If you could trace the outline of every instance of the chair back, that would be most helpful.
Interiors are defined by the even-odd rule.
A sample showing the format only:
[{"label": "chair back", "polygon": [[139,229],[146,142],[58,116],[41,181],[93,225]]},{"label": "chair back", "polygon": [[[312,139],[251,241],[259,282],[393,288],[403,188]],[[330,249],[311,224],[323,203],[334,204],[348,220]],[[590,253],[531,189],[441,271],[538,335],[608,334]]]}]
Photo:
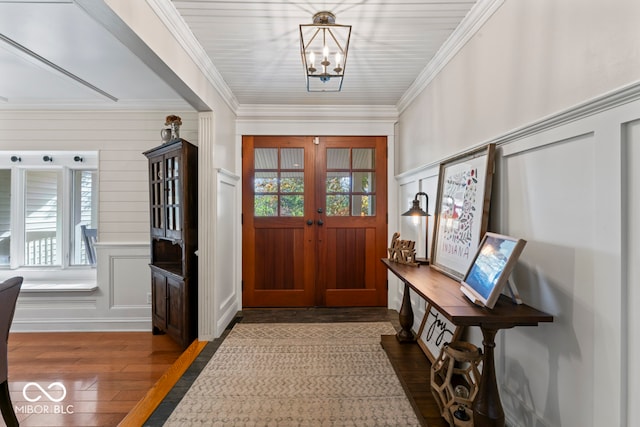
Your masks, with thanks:
[{"label": "chair back", "polygon": [[24,277],[13,277],[0,284],[0,384],[8,379],[8,365],[7,360],[9,331],[11,326],[14,315],[17,300]]},{"label": "chair back", "polygon": [[97,261],[96,260],[95,244],[97,241],[97,229],[91,229],[86,227],[86,225],[81,225],[82,236],[83,236],[88,261],[91,266],[95,266]]}]

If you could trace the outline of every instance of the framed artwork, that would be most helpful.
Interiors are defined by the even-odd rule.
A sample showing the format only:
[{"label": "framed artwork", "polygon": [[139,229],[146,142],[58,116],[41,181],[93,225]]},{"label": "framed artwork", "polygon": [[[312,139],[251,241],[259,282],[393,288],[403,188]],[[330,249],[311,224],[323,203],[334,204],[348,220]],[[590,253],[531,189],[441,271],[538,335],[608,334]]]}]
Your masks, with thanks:
[{"label": "framed artwork", "polygon": [[425,314],[418,332],[417,339],[419,345],[432,364],[439,355],[441,350],[445,344],[457,340],[462,331],[462,327],[455,325],[451,322],[439,311],[437,307],[427,303]]},{"label": "framed artwork", "polygon": [[437,197],[435,211],[435,224],[430,266],[457,280],[462,279],[475,255],[480,240],[487,230],[494,164],[495,143],[443,162],[440,166]]}]

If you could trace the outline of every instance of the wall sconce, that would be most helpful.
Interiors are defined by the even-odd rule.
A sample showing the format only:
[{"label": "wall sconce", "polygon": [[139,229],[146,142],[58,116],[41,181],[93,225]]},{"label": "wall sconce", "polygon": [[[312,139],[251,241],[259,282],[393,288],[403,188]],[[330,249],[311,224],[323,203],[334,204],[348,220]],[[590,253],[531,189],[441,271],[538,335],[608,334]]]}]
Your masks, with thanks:
[{"label": "wall sconce", "polygon": [[[425,259],[417,258],[415,260],[421,264],[429,264],[428,247],[428,227],[429,229],[428,220],[428,203],[429,203],[427,194],[423,192],[417,192],[412,203],[412,207],[406,212],[401,215],[404,216],[410,216],[414,218],[414,223],[418,225],[420,217],[426,217],[426,228],[425,232],[426,236],[425,245]],[[425,210],[422,210],[420,206],[420,202],[418,198],[421,195],[425,197],[426,203]]]},{"label": "wall sconce", "polygon": [[79,156],[76,155],[73,160],[76,162],[83,162],[84,158],[83,160],[83,157]]},{"label": "wall sconce", "polygon": [[21,158],[18,156],[14,156],[16,155],[12,156],[11,156],[10,160],[12,161],[10,162],[21,162]]},{"label": "wall sconce", "polygon": [[42,160],[45,162],[52,162],[53,160],[54,159],[50,156],[47,155],[43,156]]}]

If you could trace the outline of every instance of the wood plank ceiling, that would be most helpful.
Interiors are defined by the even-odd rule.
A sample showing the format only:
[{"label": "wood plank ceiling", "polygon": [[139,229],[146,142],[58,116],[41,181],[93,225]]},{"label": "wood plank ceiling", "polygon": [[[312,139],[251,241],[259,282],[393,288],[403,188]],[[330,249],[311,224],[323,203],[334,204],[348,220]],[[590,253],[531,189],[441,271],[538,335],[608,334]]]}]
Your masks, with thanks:
[{"label": "wood plank ceiling", "polygon": [[[370,105],[395,106],[474,7],[498,0],[345,0],[339,1],[273,0],[148,0],[149,4],[169,13],[171,22],[189,33],[187,42],[204,51],[239,105]],[[130,108],[184,103],[198,108],[197,102],[186,102],[184,87],[167,77],[167,69],[144,60],[151,56],[123,42],[132,34],[118,34],[122,25],[107,26],[101,17],[108,8],[102,0],[77,0],[19,1],[0,0],[0,109],[34,106]],[[351,42],[342,93],[307,93],[299,46],[299,25],[312,22],[313,15],[320,10],[335,13],[337,23],[352,25]],[[13,40],[59,68],[43,63],[12,45]]]},{"label": "wood plank ceiling", "polygon": [[[373,1],[351,0],[333,1],[283,0],[172,0],[175,6],[241,104],[286,104],[395,105],[477,1],[470,0],[377,0]],[[351,41],[342,92],[337,93],[307,93],[305,83],[304,72],[300,56],[299,25],[312,23],[313,14],[328,10],[336,15],[336,24],[352,25]]]}]

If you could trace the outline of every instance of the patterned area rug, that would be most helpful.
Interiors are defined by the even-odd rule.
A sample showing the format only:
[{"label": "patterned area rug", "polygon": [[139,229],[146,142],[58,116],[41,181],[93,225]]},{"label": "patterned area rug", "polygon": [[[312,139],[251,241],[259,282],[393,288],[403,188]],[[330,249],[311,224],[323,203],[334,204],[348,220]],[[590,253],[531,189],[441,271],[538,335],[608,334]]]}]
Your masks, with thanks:
[{"label": "patterned area rug", "polygon": [[389,361],[380,344],[380,335],[396,333],[391,324],[386,322],[369,323],[261,324],[237,324],[193,384],[164,425],[169,426],[349,426],[420,426],[419,422]]}]

